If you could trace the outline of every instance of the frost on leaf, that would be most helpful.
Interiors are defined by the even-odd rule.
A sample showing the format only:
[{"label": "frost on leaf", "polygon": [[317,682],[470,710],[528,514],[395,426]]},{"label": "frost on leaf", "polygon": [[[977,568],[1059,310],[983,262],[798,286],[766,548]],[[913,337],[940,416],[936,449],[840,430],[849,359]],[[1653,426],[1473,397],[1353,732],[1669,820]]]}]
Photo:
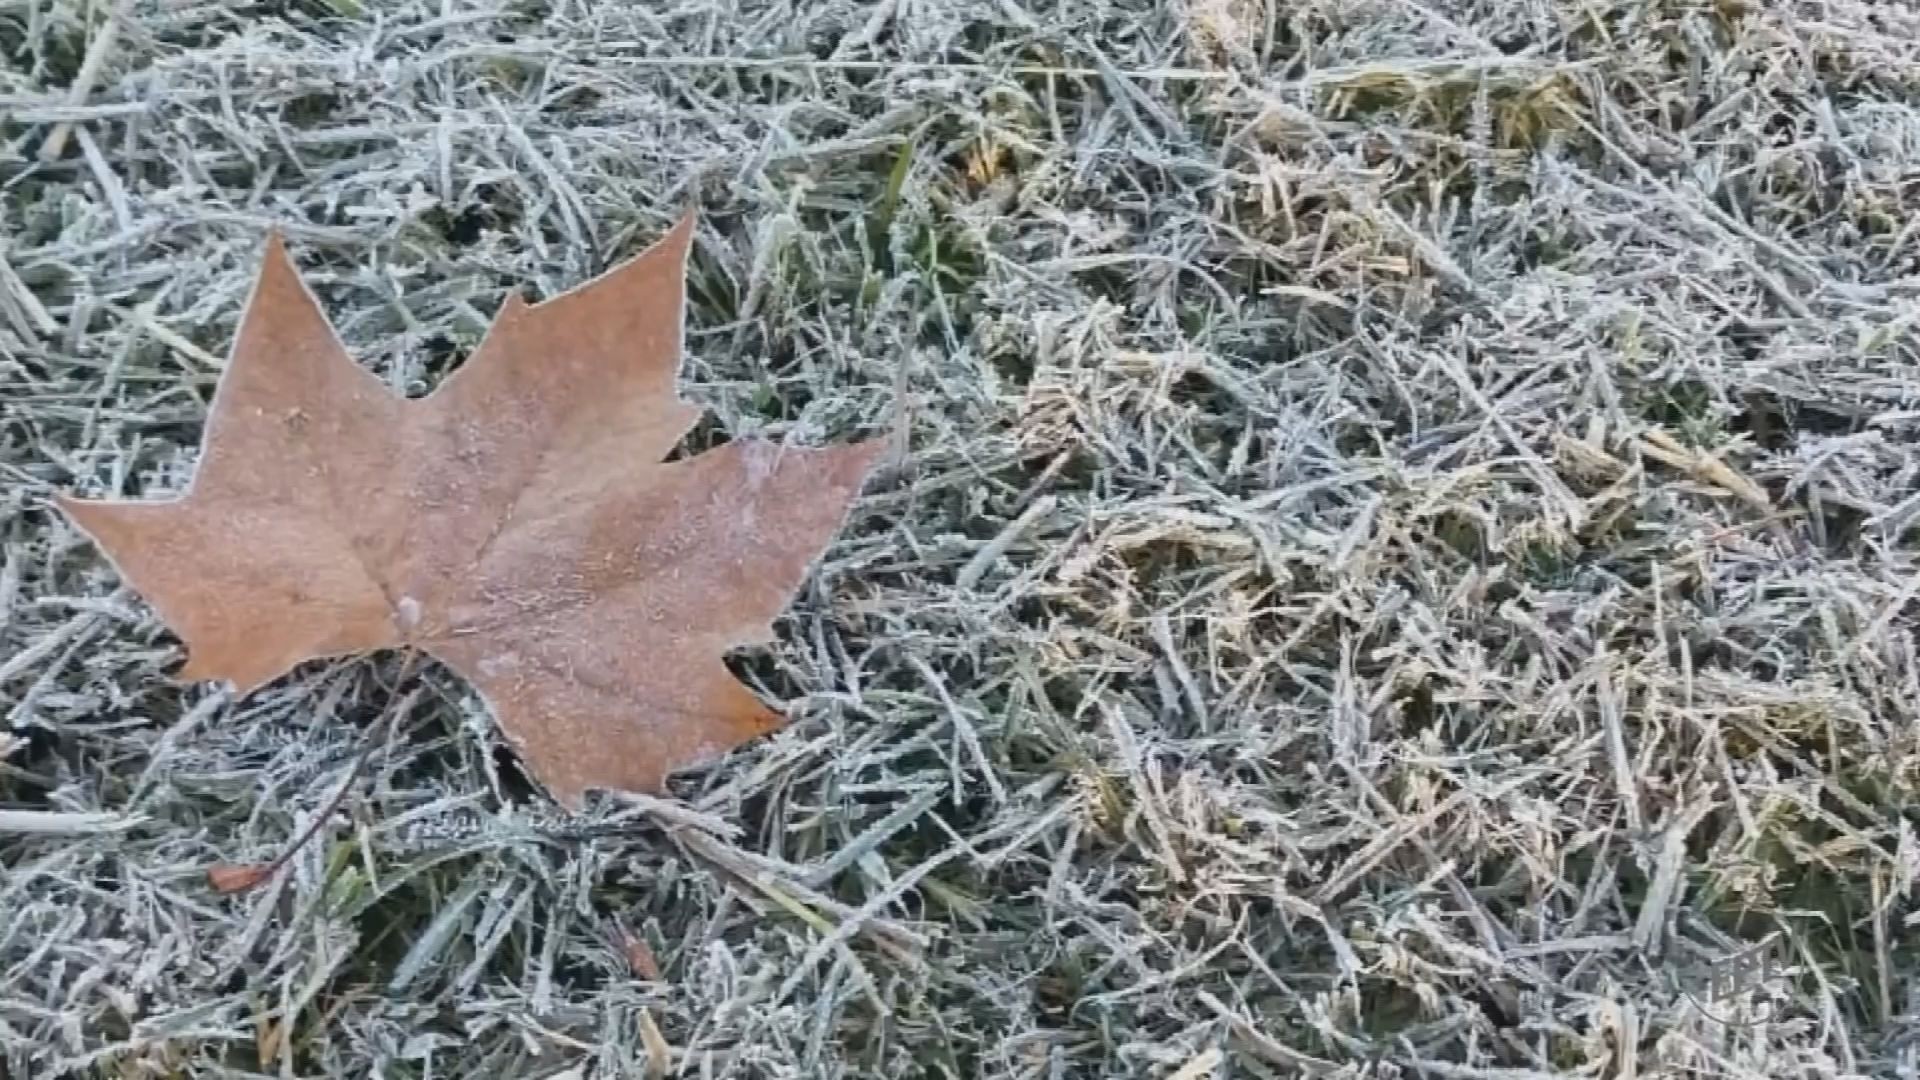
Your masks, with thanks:
[{"label": "frost on leaf", "polygon": [[657,792],[667,774],[774,728],[782,721],[723,666],[727,649],[770,641],[771,623],[839,527],[881,447],[878,440],[811,450],[743,439],[684,460],[661,462],[699,415],[673,392],[682,345],[685,266],[692,214],[648,250],[583,286],[533,306],[510,297],[471,358],[425,398],[403,399],[351,359],[277,237],[271,237],[206,425],[201,459],[187,492],[163,501],[56,499],[189,647],[181,678],[230,680],[242,694],[313,658],[413,645],[472,681],[533,773],[563,805],[577,809],[587,789]]}]

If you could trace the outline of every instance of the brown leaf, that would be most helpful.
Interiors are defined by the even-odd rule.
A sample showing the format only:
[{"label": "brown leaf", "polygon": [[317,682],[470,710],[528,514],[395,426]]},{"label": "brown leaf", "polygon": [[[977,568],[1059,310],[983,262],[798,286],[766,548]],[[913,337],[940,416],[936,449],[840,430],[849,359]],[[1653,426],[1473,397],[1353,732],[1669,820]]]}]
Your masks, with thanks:
[{"label": "brown leaf", "polygon": [[476,686],[533,773],[570,810],[590,788],[657,793],[669,771],[709,759],[784,722],[725,669],[726,649],[771,641],[771,623],[839,526],[882,445],[879,440],[812,450],[744,439],[681,461],[661,463],[699,414],[673,392],[682,347],[685,263],[694,221],[691,213],[650,249],[589,283],[534,306],[510,296],[473,356],[424,399],[399,397],[350,358],[276,235],[271,238],[206,426],[202,459],[185,495],[161,502],[57,500],[189,646],[182,679],[228,679],[244,694],[309,659],[411,644],[447,664]]},{"label": "brown leaf", "polygon": [[661,981],[662,973],[655,956],[648,942],[642,937],[624,927],[619,927],[620,942],[631,970],[642,979],[655,982]]},{"label": "brown leaf", "polygon": [[252,889],[270,877],[277,867],[274,863],[248,864],[221,864],[211,865],[207,871],[208,882],[214,890],[221,893],[234,893]]}]

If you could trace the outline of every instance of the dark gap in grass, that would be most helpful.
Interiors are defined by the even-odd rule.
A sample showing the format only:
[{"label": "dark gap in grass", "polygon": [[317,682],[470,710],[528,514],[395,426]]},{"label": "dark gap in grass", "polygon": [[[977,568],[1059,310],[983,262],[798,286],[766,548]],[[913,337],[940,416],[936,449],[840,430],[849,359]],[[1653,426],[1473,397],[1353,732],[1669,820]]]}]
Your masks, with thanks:
[{"label": "dark gap in grass", "polygon": [[594,962],[600,957],[571,950],[562,950],[556,958],[553,969],[553,976],[556,986],[574,995],[591,995],[604,991],[612,980],[624,976],[610,971],[604,964]]},{"label": "dark gap in grass", "polygon": [[520,758],[503,742],[497,742],[486,749],[493,762],[503,798],[510,803],[519,805],[536,804],[545,798],[544,794],[533,782],[526,772]]},{"label": "dark gap in grass", "polygon": [[[1869,518],[1867,513],[1857,508],[1826,500],[1819,502],[1819,511],[1811,520],[1814,538],[1824,551],[1837,555],[1856,550],[1865,531]],[[1803,494],[1802,501],[1811,505],[1811,501]]]},{"label": "dark gap in grass", "polygon": [[1170,541],[1155,541],[1129,548],[1114,556],[1131,571],[1132,578],[1142,591],[1151,591],[1166,578],[1176,577],[1192,570],[1198,565],[1197,557],[1181,543]]},{"label": "dark gap in grass", "polygon": [[330,91],[313,91],[290,99],[281,106],[281,116],[292,128],[308,130],[322,126],[340,111],[342,100],[338,94]]},{"label": "dark gap in grass", "polygon": [[[27,66],[26,61],[31,54],[25,19],[15,18],[0,18],[0,55],[12,59],[22,70]],[[64,39],[57,39],[52,35],[43,33],[41,41],[64,43]],[[72,72],[68,72],[64,76],[58,73],[50,74],[50,79],[71,79]],[[73,70],[77,71],[79,59],[76,53]]]},{"label": "dark gap in grass", "polygon": [[[354,914],[353,921],[358,937],[353,961],[338,968],[329,985],[335,988],[351,987],[357,982],[378,987],[381,994],[415,942],[407,930],[422,931],[431,923],[446,894],[475,869],[476,858],[468,857],[446,861],[424,876],[408,877]],[[439,965],[456,969],[466,959],[461,953],[470,940],[464,935],[454,935],[447,943]],[[409,998],[426,999],[437,980],[425,971],[407,990]],[[501,952],[511,950],[510,942]]]},{"label": "dark gap in grass", "polygon": [[436,333],[425,340],[421,347],[424,354],[420,380],[409,385],[410,397],[423,397],[468,360],[471,351],[457,343],[445,333]]},{"label": "dark gap in grass", "polygon": [[553,4],[547,0],[513,0],[504,7],[503,13],[508,21],[508,27],[512,29],[537,30],[543,29],[555,14]]},{"label": "dark gap in grass", "polygon": [[1838,410],[1826,408],[1819,404],[1797,401],[1762,392],[1748,392],[1740,396],[1740,407],[1728,417],[1726,424],[1729,431],[1749,434],[1760,449],[1771,452],[1786,452],[1791,450],[1801,436],[1833,437],[1857,433],[1862,428],[1859,420]]},{"label": "dark gap in grass", "polygon": [[664,457],[662,461],[671,462],[687,459],[730,442],[732,438],[720,416],[713,410],[704,410],[686,434]]},{"label": "dark gap in grass", "polygon": [[729,652],[722,661],[730,673],[761,695],[774,697],[776,708],[778,701],[796,698],[805,692],[805,688],[794,685],[786,675],[770,649],[754,649]]},{"label": "dark gap in grass", "polygon": [[1696,379],[1677,379],[1663,386],[1647,387],[1645,395],[1635,399],[1639,415],[1660,425],[1684,443],[1706,449],[1712,449],[1721,439],[1723,405],[1718,388]]},{"label": "dark gap in grass", "polygon": [[1441,714],[1435,703],[1433,691],[1434,678],[1429,675],[1423,677],[1410,688],[1402,690],[1395,694],[1393,702],[1399,709],[1403,718],[1403,728],[1437,732],[1441,726]]},{"label": "dark gap in grass", "polygon": [[983,358],[1010,388],[1023,390],[1031,384],[1036,368],[1036,362],[1025,350],[1017,347],[992,348]]},{"label": "dark gap in grass", "polygon": [[63,737],[53,729],[39,722],[10,727],[9,733],[20,745],[0,768],[0,799],[24,808],[37,808],[49,805],[58,787],[61,764],[72,762],[77,752],[75,740]]},{"label": "dark gap in grass", "polygon": [[310,32],[322,32],[330,26],[340,26],[339,11],[325,0],[256,0],[255,4],[247,5],[249,17],[281,20],[291,26]]},{"label": "dark gap in grass", "polygon": [[[524,212],[519,200],[511,189],[492,182],[484,182],[475,185],[452,205],[437,205],[422,214],[420,220],[438,233],[445,242],[458,248],[476,244],[489,232],[511,232],[517,227]],[[537,299],[529,293],[527,300]]]},{"label": "dark gap in grass", "polygon": [[1445,511],[1428,520],[1424,537],[1434,539],[1467,562],[1483,565],[1488,559],[1489,549],[1482,522],[1475,517],[1461,512]]},{"label": "dark gap in grass", "polygon": [[464,247],[477,242],[493,219],[485,207],[486,199],[482,197],[452,212],[445,206],[433,206],[421,216],[421,220],[437,231],[445,241],[452,245]]},{"label": "dark gap in grass", "polygon": [[769,352],[766,363],[771,378],[766,392],[756,396],[759,414],[770,420],[791,420],[800,416],[817,397],[815,381],[807,377],[802,369],[797,351],[790,337],[782,337],[782,343]]}]

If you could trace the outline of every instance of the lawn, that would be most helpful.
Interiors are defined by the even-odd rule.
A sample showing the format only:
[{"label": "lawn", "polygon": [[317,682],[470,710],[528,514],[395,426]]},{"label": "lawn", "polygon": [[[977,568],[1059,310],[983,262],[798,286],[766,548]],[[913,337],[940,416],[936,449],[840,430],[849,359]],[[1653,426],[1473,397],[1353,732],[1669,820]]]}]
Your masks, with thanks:
[{"label": "lawn", "polygon": [[[1426,1080],[1920,1077],[1920,838],[1920,545],[1920,13],[1867,0],[911,0],[792,2],[0,0],[0,1075],[16,1077],[841,1078],[1333,1077]],[[793,722],[646,798],[603,795],[569,816],[523,770],[475,690],[448,669],[387,654],[309,664],[253,693],[175,679],[181,643],[50,500],[56,492],[154,497],[183,490],[268,229],[276,228],[355,357],[401,393],[423,395],[469,355],[509,292],[552,297],[642,249],[695,209],[681,394],[707,410],[685,453],[751,434],[810,446],[884,436],[889,454],[765,646],[729,664]],[[214,892],[209,866],[271,859],[318,818],[319,836],[259,889]]]}]

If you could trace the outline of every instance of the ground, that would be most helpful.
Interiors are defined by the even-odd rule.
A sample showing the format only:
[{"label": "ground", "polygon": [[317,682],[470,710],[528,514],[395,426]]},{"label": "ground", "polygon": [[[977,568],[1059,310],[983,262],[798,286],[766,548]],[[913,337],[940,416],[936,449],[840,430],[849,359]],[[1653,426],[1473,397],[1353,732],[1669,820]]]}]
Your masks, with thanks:
[{"label": "ground", "polygon": [[[1904,5],[1838,0],[1017,0],[215,3],[0,0],[0,708],[0,1050],[9,1076],[721,1077],[1920,1077],[1920,927],[1908,914],[1920,858],[1920,665],[1914,648],[1920,512],[1920,18]],[[399,388],[421,394],[467,354],[510,289],[551,296],[643,247],[696,208],[683,394],[709,410],[690,450],[752,433],[809,444],[885,435],[891,454],[765,647],[733,663],[793,723],[646,799],[599,798],[570,818],[525,777],[469,686],[390,656],[311,664],[249,696],[174,680],[179,642],[49,502],[55,491],[164,495],[191,477],[206,408],[268,228],[277,225],[356,356]],[[209,865],[272,858],[325,809],[365,745],[373,762],[289,868],[252,892],[212,892]]]}]

